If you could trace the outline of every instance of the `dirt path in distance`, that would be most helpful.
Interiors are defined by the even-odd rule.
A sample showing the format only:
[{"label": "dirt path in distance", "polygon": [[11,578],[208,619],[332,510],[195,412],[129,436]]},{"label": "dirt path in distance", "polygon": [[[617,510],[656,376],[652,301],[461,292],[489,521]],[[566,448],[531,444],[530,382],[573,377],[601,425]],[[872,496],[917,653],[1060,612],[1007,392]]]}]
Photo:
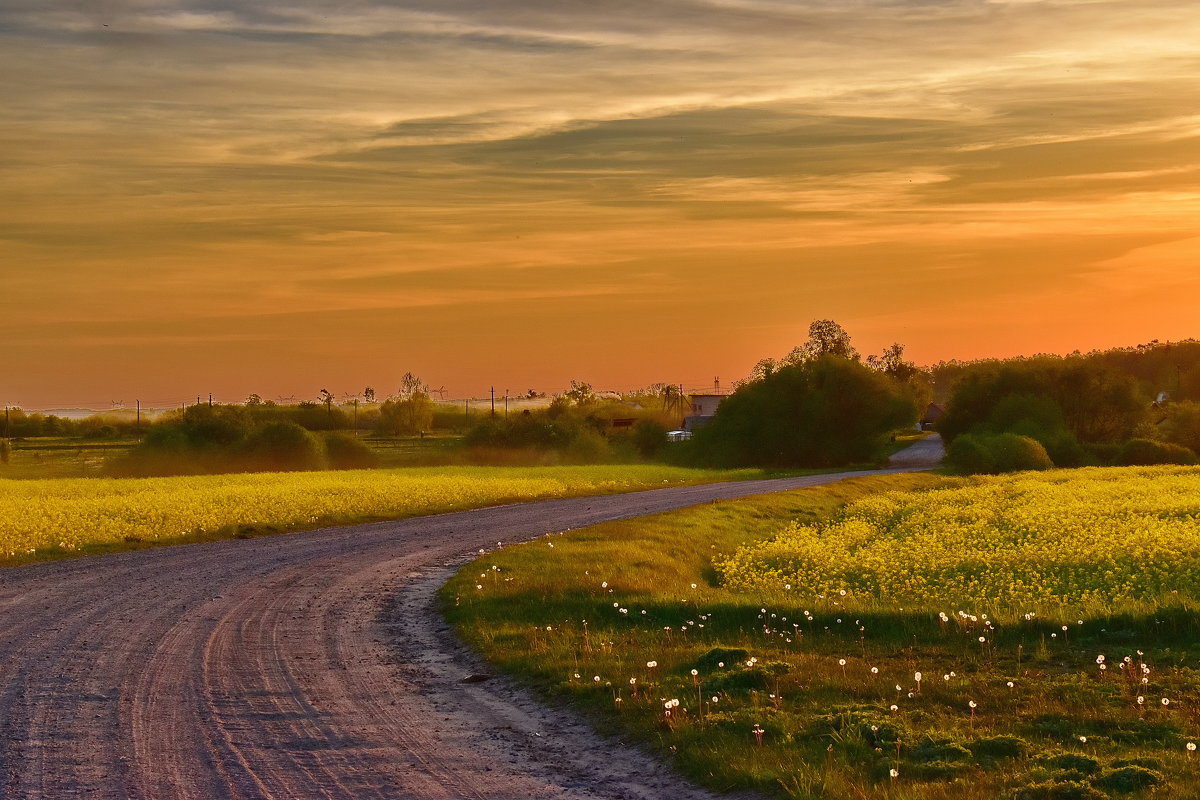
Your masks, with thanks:
[{"label": "dirt path in distance", "polygon": [[[638,493],[504,506],[452,514],[255,539],[159,549],[21,567],[0,571],[0,797],[16,800],[83,798],[91,800],[305,800],[309,798],[640,798],[700,798],[708,795],[684,785],[637,750],[598,738],[567,713],[537,706],[500,679],[468,685],[458,680],[479,667],[454,643],[432,606],[433,594],[452,568],[480,549],[590,524],[678,508],[709,501],[822,484],[860,473],[839,474],[673,488]],[[924,468],[920,462],[882,472]]]}]

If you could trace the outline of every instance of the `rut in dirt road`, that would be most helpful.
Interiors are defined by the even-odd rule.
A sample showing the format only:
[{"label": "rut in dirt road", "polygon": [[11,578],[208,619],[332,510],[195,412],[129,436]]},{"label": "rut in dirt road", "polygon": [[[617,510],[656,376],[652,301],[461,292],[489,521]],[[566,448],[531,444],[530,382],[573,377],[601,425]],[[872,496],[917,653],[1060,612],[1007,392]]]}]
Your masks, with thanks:
[{"label": "rut in dirt road", "polygon": [[[863,472],[675,488],[638,493],[504,506],[445,515],[248,540],[169,548],[15,568],[0,572],[0,797],[17,799],[174,800],[341,798],[682,798],[706,796],[679,785],[638,752],[592,738],[584,729],[521,698],[498,681],[464,688],[456,649],[432,609],[431,596],[452,565],[479,549],[599,522],[670,510],[708,501],[822,484]],[[925,468],[940,455],[939,443],[925,441],[917,459],[883,473]]]}]

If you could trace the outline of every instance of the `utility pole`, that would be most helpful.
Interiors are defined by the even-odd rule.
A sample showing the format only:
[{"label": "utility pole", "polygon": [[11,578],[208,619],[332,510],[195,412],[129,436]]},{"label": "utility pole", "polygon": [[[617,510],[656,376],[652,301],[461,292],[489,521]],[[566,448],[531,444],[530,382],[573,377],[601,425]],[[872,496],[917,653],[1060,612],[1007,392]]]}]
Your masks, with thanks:
[{"label": "utility pole", "polygon": [[140,430],[141,418],[141,412],[140,399],[135,401],[137,409],[136,424],[136,428]]},{"label": "utility pole", "polygon": [[10,438],[9,434],[10,430],[10,408],[6,403],[5,410],[5,427],[4,438],[6,439]]},{"label": "utility pole", "polygon": [[213,405],[213,397],[211,391],[208,396],[208,404],[211,409]]},{"label": "utility pole", "polygon": [[358,411],[358,399],[356,396],[353,400],[354,414],[353,421],[354,431],[354,435],[357,439],[358,435],[357,423]]},{"label": "utility pole", "polygon": [[469,427],[469,398],[464,400],[465,412],[466,423]]},{"label": "utility pole", "polygon": [[495,391],[494,386],[490,387],[491,407],[491,415],[494,419],[496,415],[495,406]]},{"label": "utility pole", "polygon": [[509,415],[509,391],[506,387],[505,392],[505,418],[507,422]]}]

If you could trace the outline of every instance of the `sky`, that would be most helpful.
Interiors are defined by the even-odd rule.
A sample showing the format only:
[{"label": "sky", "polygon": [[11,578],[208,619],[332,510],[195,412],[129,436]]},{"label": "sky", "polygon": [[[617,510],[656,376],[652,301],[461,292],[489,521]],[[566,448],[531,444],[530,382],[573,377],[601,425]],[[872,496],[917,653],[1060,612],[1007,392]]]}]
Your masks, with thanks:
[{"label": "sky", "polygon": [[0,401],[32,409],[117,402],[169,405],[212,392],[218,400],[352,394],[370,385],[385,397],[409,370],[455,397],[564,388],[572,378],[619,390],[666,381],[697,389],[746,377],[758,359],[786,354],[817,318],[838,320],[865,354],[899,341],[916,363],[1103,348],[1200,335],[1200,7],[1192,0],[420,0],[405,2],[274,0],[0,0]]}]

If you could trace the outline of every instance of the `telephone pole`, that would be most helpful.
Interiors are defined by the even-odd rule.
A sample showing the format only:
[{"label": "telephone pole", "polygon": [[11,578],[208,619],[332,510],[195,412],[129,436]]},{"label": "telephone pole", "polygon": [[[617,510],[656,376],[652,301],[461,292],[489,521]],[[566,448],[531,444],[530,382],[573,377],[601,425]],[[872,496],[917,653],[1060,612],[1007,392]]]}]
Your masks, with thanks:
[{"label": "telephone pole", "polygon": [[494,386],[490,387],[491,407],[491,415],[494,419],[496,415],[495,404],[495,391]]}]

